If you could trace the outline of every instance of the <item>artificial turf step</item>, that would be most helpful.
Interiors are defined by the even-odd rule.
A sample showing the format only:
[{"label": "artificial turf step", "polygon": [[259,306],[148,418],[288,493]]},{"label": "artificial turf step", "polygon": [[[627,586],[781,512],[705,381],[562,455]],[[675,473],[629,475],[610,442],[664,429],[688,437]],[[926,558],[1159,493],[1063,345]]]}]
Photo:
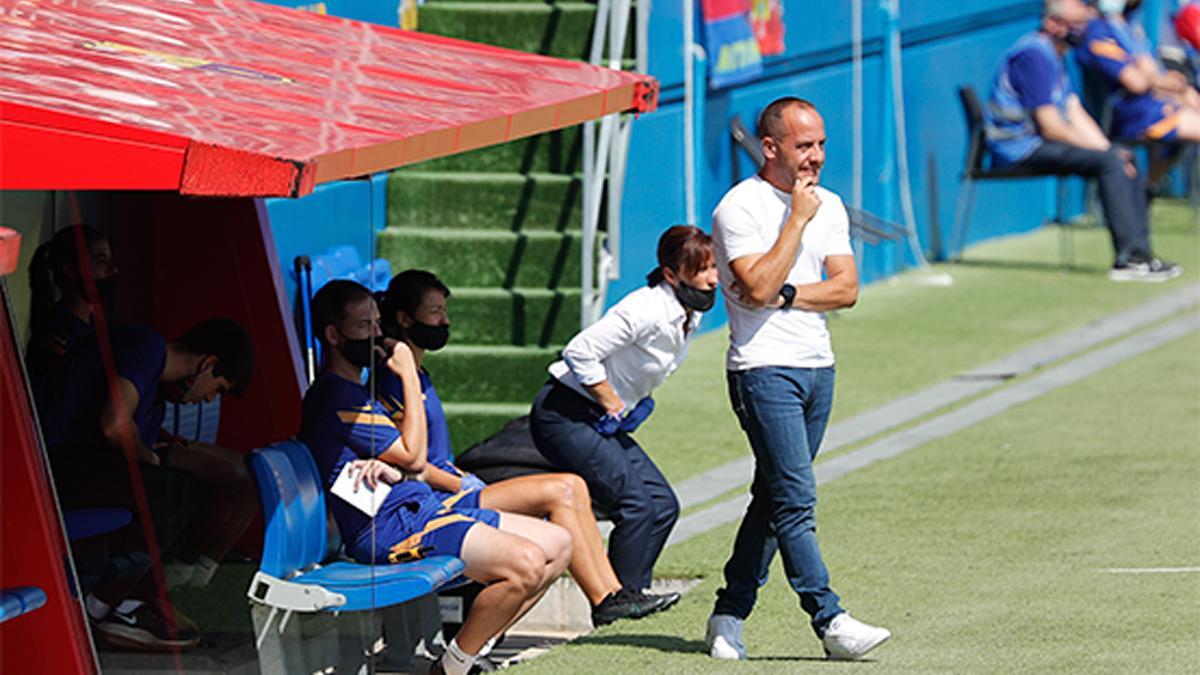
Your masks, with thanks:
[{"label": "artificial turf step", "polygon": [[552,289],[453,288],[450,310],[454,343],[484,345],[530,345],[543,346],[566,343],[579,328],[581,313],[581,293],[579,288],[563,288]]},{"label": "artificial turf step", "polygon": [[453,451],[458,455],[473,445],[493,434],[514,418],[529,414],[531,402],[517,403],[466,403],[443,403],[449,428]]},{"label": "artificial turf step", "polygon": [[453,345],[426,355],[424,364],[436,383],[440,398],[448,402],[511,403],[531,404],[538,390],[548,379],[547,366],[558,358],[561,347],[524,347],[506,346]]},{"label": "artificial turf step", "polygon": [[388,227],[378,234],[378,254],[389,261],[394,271],[420,267],[432,271],[451,287],[555,288],[561,285],[578,285],[581,273],[581,234],[574,232],[467,230],[441,230],[437,229]]},{"label": "artificial turf step", "polygon": [[391,173],[388,184],[388,225],[400,227],[413,226],[427,228],[481,228],[517,230],[555,230],[580,229],[582,180],[580,176],[539,173],[530,174],[428,171],[404,171]]},{"label": "artificial turf step", "polygon": [[584,2],[527,3],[499,2],[449,2],[433,1],[419,9],[419,25],[422,32],[437,34],[529,52],[575,59],[585,59],[589,48],[596,5]]}]

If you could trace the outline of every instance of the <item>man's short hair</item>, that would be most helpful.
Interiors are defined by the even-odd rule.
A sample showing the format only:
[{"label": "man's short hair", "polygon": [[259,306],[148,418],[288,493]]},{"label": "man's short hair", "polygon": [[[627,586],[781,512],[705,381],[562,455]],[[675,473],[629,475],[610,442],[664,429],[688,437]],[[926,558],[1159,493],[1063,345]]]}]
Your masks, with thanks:
[{"label": "man's short hair", "polygon": [[1061,17],[1063,12],[1063,6],[1067,0],[1044,0],[1043,7],[1043,17]]},{"label": "man's short hair", "polygon": [[224,318],[213,318],[195,325],[180,338],[183,346],[193,354],[216,356],[217,362],[213,370],[213,377],[224,377],[234,386],[230,393],[237,397],[241,397],[249,383],[253,369],[253,352],[250,337],[244,328],[232,319]]},{"label": "man's short hair", "polygon": [[771,137],[778,140],[785,132],[782,121],[782,117],[785,110],[793,106],[798,106],[806,110],[816,110],[815,106],[809,101],[801,98],[788,96],[779,98],[767,105],[760,113],[757,124],[757,131],[759,138]]},{"label": "man's short hair", "polygon": [[324,328],[329,325],[336,325],[342,322],[347,316],[347,305],[362,299],[371,297],[370,291],[359,283],[343,279],[335,279],[326,283],[314,296],[311,304],[312,320],[312,328],[323,346],[328,347],[324,334]]}]

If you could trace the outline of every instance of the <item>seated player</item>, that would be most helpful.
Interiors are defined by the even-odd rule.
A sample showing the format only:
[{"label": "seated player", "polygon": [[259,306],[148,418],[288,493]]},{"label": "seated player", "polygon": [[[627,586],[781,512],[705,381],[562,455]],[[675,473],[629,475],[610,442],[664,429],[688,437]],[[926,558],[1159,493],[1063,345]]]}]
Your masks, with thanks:
[{"label": "seated player", "polygon": [[[472,474],[461,471],[454,465],[451,441],[442,405],[428,372],[422,366],[426,352],[438,350],[448,342],[450,325],[446,305],[451,292],[432,272],[409,269],[395,276],[380,299],[383,326],[386,335],[402,340],[410,347],[419,370],[421,398],[424,402],[428,431],[426,481],[442,493],[445,505],[505,510],[548,519],[570,531],[574,547],[569,569],[592,606],[592,621],[597,627],[622,618],[638,618],[669,607],[679,600],[679,594],[651,595],[639,589],[623,588],[608,560],[592,509],[588,486],[578,475],[565,473],[543,474],[515,478],[488,485]],[[377,396],[393,414],[404,414],[406,397],[402,381],[386,368],[377,368]]]},{"label": "seated player", "polygon": [[[143,547],[156,562],[167,550],[180,550],[183,560],[214,566],[238,539],[256,510],[255,492],[240,456],[231,451],[201,445],[175,446],[156,445],[164,414],[164,399],[187,403],[210,399],[227,391],[239,396],[250,380],[253,360],[248,336],[239,325],[229,319],[212,319],[196,325],[178,340],[168,341],[146,326],[120,326],[86,337],[44,377],[38,389],[39,414],[57,488],[63,507],[122,506],[137,514],[143,513],[137,493],[144,493],[154,534],[142,531],[148,542]],[[139,600],[117,597],[88,605],[97,633],[104,641],[128,647],[163,650],[194,646],[199,638],[192,624],[182,618],[175,629],[144,601],[154,595],[141,578]],[[135,490],[133,475],[140,477],[140,489]],[[212,569],[204,569],[205,583]]]},{"label": "seated player", "polygon": [[90,262],[90,273],[95,285],[97,301],[109,312],[118,270],[114,262],[108,238],[101,231],[80,223],[59,231],[50,240],[37,248],[30,262],[29,275],[31,294],[30,336],[25,357],[30,376],[36,381],[76,343],[92,332],[93,306],[88,297],[85,272],[80,263],[84,261]]},{"label": "seated player", "polygon": [[[528,610],[565,567],[572,547],[568,533],[557,526],[524,516],[487,509],[447,510],[428,485],[417,478],[426,465],[424,408],[415,405],[395,421],[362,383],[362,371],[384,358],[377,307],[368,290],[352,281],[334,280],[325,285],[312,300],[313,328],[323,347],[323,371],[305,395],[300,439],[309,447],[330,490],[344,469],[353,473],[355,488],[374,490],[381,482],[392,486],[372,516],[332,492],[328,501],[349,554],[359,562],[377,564],[400,562],[428,555],[455,555],[466,563],[466,577],[487,585],[475,600],[461,628],[432,672],[459,675],[469,671],[487,642],[498,635]],[[395,342],[385,362],[410,398],[420,397],[420,385],[411,351],[404,343]]]},{"label": "seated player", "polygon": [[[1154,56],[1151,47],[1140,25],[1128,20],[1127,16],[1141,5],[1141,0],[1101,0],[1097,4],[1101,13],[1088,23],[1083,46],[1076,50],[1076,58],[1081,67],[1096,74],[1105,87],[1112,113],[1109,135],[1118,140],[1181,141],[1200,142],[1200,93],[1190,86],[1182,72],[1164,70]],[[1155,154],[1147,179],[1151,186],[1156,185],[1178,155],[1168,156]]]}]

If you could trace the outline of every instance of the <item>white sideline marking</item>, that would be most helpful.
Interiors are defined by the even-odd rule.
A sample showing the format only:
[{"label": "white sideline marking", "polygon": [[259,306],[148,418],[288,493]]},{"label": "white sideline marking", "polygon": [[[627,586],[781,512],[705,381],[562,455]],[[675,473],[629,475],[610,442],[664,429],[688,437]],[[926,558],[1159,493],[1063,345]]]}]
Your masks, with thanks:
[{"label": "white sideline marking", "polygon": [[1097,570],[1100,572],[1114,574],[1161,574],[1184,573],[1200,573],[1200,567],[1157,567],[1155,568],[1108,568]]},{"label": "white sideline marking", "polygon": [[[1192,313],[1146,331],[1138,333],[1066,363],[1045,370],[1030,378],[977,400],[962,407],[848,453],[813,465],[816,483],[820,486],[849,473],[973,426],[1056,389],[1069,385],[1124,361],[1200,330],[1200,313]],[[668,546],[676,545],[697,535],[741,519],[751,498],[747,492],[681,518],[668,539]]]}]

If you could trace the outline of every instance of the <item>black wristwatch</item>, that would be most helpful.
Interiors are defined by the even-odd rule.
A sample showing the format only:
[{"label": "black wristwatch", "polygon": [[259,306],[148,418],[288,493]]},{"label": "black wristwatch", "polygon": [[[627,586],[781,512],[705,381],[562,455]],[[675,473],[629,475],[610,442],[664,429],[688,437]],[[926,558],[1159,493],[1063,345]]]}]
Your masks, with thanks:
[{"label": "black wristwatch", "polygon": [[785,310],[792,308],[796,294],[796,287],[789,283],[785,283],[780,289],[779,294],[783,299],[783,303],[780,309]]}]

